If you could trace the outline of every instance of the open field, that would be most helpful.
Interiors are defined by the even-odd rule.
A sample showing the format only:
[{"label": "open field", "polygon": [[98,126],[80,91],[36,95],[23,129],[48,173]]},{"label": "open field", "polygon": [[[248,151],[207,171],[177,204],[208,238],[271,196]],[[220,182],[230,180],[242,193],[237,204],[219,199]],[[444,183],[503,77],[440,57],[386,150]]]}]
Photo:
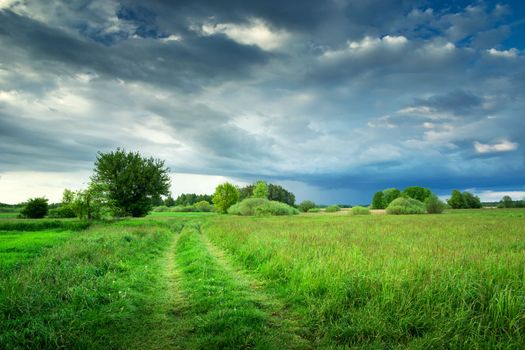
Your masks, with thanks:
[{"label": "open field", "polygon": [[6,231],[0,232],[0,263],[7,267],[0,269],[0,343],[5,349],[25,348],[206,349],[239,348],[277,349],[352,348],[468,349],[473,348],[519,349],[525,347],[525,210],[458,210],[439,215],[400,216],[380,215],[358,216],[322,213],[285,217],[242,217],[196,213],[155,213],[145,218],[93,224],[89,227],[73,220],[20,220],[22,226],[15,226],[15,220],[0,220]]}]

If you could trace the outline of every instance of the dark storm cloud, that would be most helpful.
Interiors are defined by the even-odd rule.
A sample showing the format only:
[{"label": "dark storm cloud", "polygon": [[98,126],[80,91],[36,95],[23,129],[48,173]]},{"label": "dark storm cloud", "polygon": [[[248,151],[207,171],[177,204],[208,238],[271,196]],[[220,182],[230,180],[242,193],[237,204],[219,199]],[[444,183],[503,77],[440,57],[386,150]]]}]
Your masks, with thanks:
[{"label": "dark storm cloud", "polygon": [[85,168],[100,149],[104,151],[120,146],[164,158],[174,171],[219,175],[250,181],[262,177],[269,180],[300,182],[335,195],[333,201],[349,202],[343,197],[350,193],[363,203],[378,188],[418,184],[444,191],[457,187],[522,186],[524,165],[525,103],[525,47],[509,46],[509,42],[522,42],[516,24],[520,17],[512,3],[402,0],[264,1],[99,1],[78,0],[46,2],[8,1],[0,11],[0,131],[3,170],[47,170]]},{"label": "dark storm cloud", "polygon": [[[246,77],[251,67],[266,63],[267,55],[258,48],[253,46],[240,45],[221,34],[207,37],[196,37],[184,42],[165,42],[143,39],[129,40],[110,47],[84,40],[36,21],[18,15],[9,11],[0,11],[0,39],[3,43],[1,51],[8,57],[15,59],[21,57],[31,60],[31,65],[39,65],[41,69],[50,68],[58,73],[62,69],[66,70],[79,69],[95,72],[109,78],[137,81],[183,88],[198,89],[203,85],[224,80]],[[10,52],[14,47],[16,52]]]}]

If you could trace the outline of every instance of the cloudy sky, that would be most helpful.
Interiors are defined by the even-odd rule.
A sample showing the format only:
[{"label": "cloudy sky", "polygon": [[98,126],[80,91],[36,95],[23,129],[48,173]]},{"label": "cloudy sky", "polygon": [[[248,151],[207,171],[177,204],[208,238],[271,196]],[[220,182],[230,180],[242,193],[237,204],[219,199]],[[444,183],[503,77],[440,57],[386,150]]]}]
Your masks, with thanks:
[{"label": "cloudy sky", "polygon": [[470,189],[489,201],[509,192],[515,197],[525,197],[525,2],[519,1],[334,0],[328,1],[220,0],[140,1],[46,1],[0,0],[0,202],[16,203],[38,194],[57,202],[64,187],[80,189],[88,182],[97,151],[109,151],[119,147],[164,159],[173,173],[173,192],[211,192],[216,184],[226,180],[242,184],[262,179],[281,184],[295,192],[299,200],[310,198],[323,203],[367,203],[374,191],[388,187],[425,186],[444,196],[453,188]]}]

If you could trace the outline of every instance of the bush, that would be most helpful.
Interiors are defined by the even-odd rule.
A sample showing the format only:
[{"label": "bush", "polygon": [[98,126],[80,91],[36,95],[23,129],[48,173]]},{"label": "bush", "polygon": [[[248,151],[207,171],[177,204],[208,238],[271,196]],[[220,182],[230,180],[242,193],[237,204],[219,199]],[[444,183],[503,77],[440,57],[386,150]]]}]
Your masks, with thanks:
[{"label": "bush", "polygon": [[371,214],[371,213],[368,207],[359,206],[355,206],[353,207],[352,207],[351,211],[353,215],[367,215]]},{"label": "bush", "polygon": [[46,216],[48,212],[48,199],[42,197],[37,198],[33,198],[28,200],[23,208],[20,213],[21,217],[32,218],[42,218]]},{"label": "bush", "polygon": [[330,212],[328,213],[337,212],[341,210],[341,208],[337,205],[331,205],[325,208],[325,212]]},{"label": "bush", "polygon": [[392,201],[386,209],[387,214],[401,215],[408,214],[422,214],[426,213],[426,209],[425,204],[417,200],[410,198],[405,198],[401,197]]},{"label": "bush", "polygon": [[298,206],[299,211],[303,212],[307,212],[311,209],[316,207],[315,203],[314,202],[309,200],[304,200],[306,201],[301,202]]},{"label": "bush", "polygon": [[200,201],[196,203],[195,202],[194,206],[197,211],[202,212],[211,212],[213,209],[213,207],[209,202],[205,201]]},{"label": "bush", "polygon": [[263,198],[247,198],[241,202],[233,205],[229,208],[228,213],[233,215],[250,216],[257,216],[274,215],[278,216],[287,215],[293,215],[298,214],[298,210],[284,203],[279,202],[275,201],[271,201]]},{"label": "bush", "polygon": [[57,208],[49,210],[48,218],[75,218],[76,214],[70,205],[64,205]]},{"label": "bush", "polygon": [[312,208],[308,210],[308,213],[319,213],[321,211],[319,207],[318,209],[316,206],[316,208]]},{"label": "bush", "polygon": [[167,207],[169,206],[162,205],[160,206],[158,206],[152,209],[154,210],[151,211],[156,212],[167,212],[171,210]]},{"label": "bush", "polygon": [[442,213],[446,206],[444,202],[440,200],[437,196],[433,195],[432,195],[426,199],[425,202],[426,209],[429,214],[437,214]]},{"label": "bush", "polygon": [[170,213],[171,212],[195,212],[198,210],[192,205],[185,206],[183,205],[179,205],[169,208]]}]

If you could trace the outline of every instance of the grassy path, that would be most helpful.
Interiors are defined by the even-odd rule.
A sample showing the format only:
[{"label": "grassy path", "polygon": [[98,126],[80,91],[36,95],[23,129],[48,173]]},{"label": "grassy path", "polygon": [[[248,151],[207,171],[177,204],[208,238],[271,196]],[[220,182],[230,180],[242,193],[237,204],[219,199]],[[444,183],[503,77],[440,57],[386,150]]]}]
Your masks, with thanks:
[{"label": "grassy path", "polygon": [[200,225],[196,225],[186,225],[177,242],[175,252],[176,265],[180,272],[179,282],[188,302],[188,308],[183,310],[179,323],[179,329],[185,329],[185,334],[181,334],[182,346],[188,349],[252,349],[301,349],[308,348],[308,344],[296,335],[293,323],[283,318],[278,306],[257,289],[257,284],[250,281],[245,276],[231,268],[219,251],[208,243],[200,232]]}]

